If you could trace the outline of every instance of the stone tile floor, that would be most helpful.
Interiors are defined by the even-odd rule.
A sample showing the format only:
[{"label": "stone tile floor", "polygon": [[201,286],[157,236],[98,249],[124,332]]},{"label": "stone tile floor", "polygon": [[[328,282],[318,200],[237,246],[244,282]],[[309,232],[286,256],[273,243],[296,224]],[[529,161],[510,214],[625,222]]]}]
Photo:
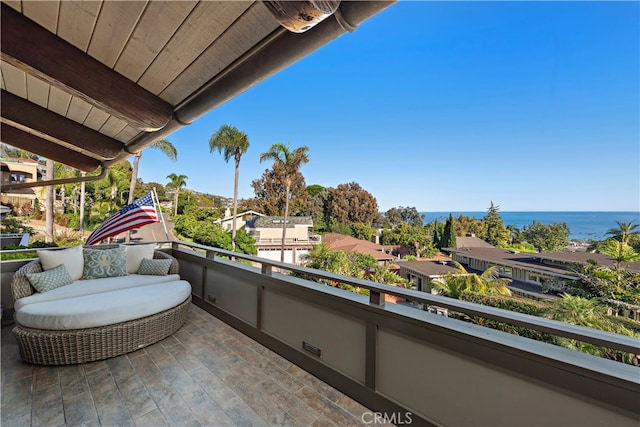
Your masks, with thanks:
[{"label": "stone tile floor", "polygon": [[160,342],[141,350],[108,360],[79,365],[52,367],[30,365],[21,361],[10,326],[2,326],[1,371],[1,425],[5,427],[44,426],[263,426],[344,426],[363,425],[362,415],[370,410],[192,304],[187,324],[175,334]]}]

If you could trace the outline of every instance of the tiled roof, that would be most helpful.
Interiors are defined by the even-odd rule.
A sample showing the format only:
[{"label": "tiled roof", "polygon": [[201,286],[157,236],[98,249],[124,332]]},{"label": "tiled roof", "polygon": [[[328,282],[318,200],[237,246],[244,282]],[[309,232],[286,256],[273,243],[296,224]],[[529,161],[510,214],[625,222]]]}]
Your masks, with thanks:
[{"label": "tiled roof", "polygon": [[353,237],[337,233],[328,233],[323,235],[322,236],[322,243],[329,247],[333,247],[335,245],[342,246],[350,244],[356,244],[364,246],[372,249],[381,251],[391,249],[393,246],[383,246],[367,240],[358,239]]},{"label": "tiled roof", "polygon": [[[551,260],[556,262],[585,264],[589,259],[593,259],[600,265],[610,267],[614,267],[614,260],[608,255],[584,252],[528,253],[523,253],[515,252],[500,248],[467,248],[449,249],[453,253],[457,253],[461,255],[502,265],[518,267],[527,269],[546,270],[553,273],[560,274],[567,274],[567,269],[543,263],[542,260]],[[624,263],[625,267],[635,271],[640,271],[640,262],[637,261],[632,263]]]},{"label": "tiled roof", "polygon": [[397,263],[401,270],[407,269],[416,273],[425,275],[426,276],[434,276],[443,275],[449,273],[459,273],[459,270],[446,263],[446,261],[441,261],[430,260],[426,261],[404,261]]},{"label": "tiled roof", "polygon": [[457,248],[469,247],[467,248],[475,247],[479,247],[492,248],[493,246],[487,242],[477,237],[473,236],[464,236],[460,237],[456,237]]},{"label": "tiled roof", "polygon": [[355,238],[337,233],[329,233],[322,236],[322,243],[331,250],[336,251],[348,251],[357,252],[374,256],[378,261],[385,260],[394,260],[397,258],[385,252],[386,247],[369,241]]}]

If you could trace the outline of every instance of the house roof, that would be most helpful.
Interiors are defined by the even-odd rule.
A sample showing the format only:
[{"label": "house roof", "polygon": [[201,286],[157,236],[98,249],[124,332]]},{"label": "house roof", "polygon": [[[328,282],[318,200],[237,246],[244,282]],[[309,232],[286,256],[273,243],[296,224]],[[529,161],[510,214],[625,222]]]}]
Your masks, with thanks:
[{"label": "house roof", "polygon": [[[569,264],[573,263],[584,264],[590,259],[594,260],[600,265],[610,267],[614,267],[614,260],[607,255],[594,253],[580,252],[530,253],[518,252],[510,251],[506,249],[490,247],[492,248],[467,248],[449,249],[450,252],[500,265],[510,266],[524,268],[530,270],[544,271],[555,274],[567,274],[566,268],[555,266],[547,263],[543,263],[544,260],[559,262]],[[626,263],[625,267],[631,270],[640,272],[640,260],[632,263]]]},{"label": "house roof", "polygon": [[459,270],[450,265],[445,261],[428,260],[424,261],[404,261],[397,263],[402,272],[402,270],[409,270],[415,272],[416,274],[420,274],[431,277],[438,276],[450,273],[459,273]]},{"label": "house roof", "polygon": [[397,258],[385,252],[388,248],[384,246],[365,240],[355,238],[337,233],[329,233],[322,235],[322,243],[331,250],[336,251],[346,251],[357,252],[373,256],[377,261],[388,260],[394,260]]},{"label": "house roof", "polygon": [[[251,210],[239,213],[236,214],[236,218],[239,218],[245,216],[245,215],[258,216],[260,217],[265,215],[258,212]],[[234,215],[230,215],[222,218],[220,218],[214,221],[214,223],[221,223],[225,221],[229,221],[233,219]]]},{"label": "house roof", "polygon": [[[250,228],[282,228],[284,217],[278,216],[255,216],[247,221],[245,227]],[[313,226],[313,222],[311,216],[301,216],[299,217],[296,216],[287,218],[287,228],[293,228],[298,225],[307,226]]]},{"label": "house roof", "polygon": [[[1,5],[0,45],[2,53],[1,108],[2,121],[0,132],[3,142],[84,171],[108,168],[196,119],[333,40],[394,3],[376,1],[328,2],[244,1],[89,1],[41,2],[6,0]],[[303,30],[317,23],[309,32]]]},{"label": "house roof", "polygon": [[461,248],[470,247],[468,248],[477,247],[481,247],[490,248],[494,246],[485,241],[477,237],[473,236],[463,236],[461,237],[456,237],[457,248]]},{"label": "house roof", "polygon": [[338,233],[328,233],[323,235],[322,236],[322,243],[330,247],[337,246],[342,246],[352,244],[356,244],[364,246],[374,250],[382,251],[385,250],[389,250],[393,248],[393,246],[385,246],[366,240],[360,239],[350,236],[345,235]]}]

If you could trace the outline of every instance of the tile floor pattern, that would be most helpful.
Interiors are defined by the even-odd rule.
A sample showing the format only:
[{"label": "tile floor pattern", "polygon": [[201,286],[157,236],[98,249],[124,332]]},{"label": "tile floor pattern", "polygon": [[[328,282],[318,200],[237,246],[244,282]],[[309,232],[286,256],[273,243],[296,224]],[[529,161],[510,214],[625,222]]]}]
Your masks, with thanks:
[{"label": "tile floor pattern", "polygon": [[48,367],[25,364],[20,359],[10,326],[2,326],[1,373],[1,425],[5,427],[44,426],[235,426],[343,426],[364,425],[361,417],[368,409],[192,304],[187,324],[175,334],[160,342],[141,350],[108,360],[79,365]]}]

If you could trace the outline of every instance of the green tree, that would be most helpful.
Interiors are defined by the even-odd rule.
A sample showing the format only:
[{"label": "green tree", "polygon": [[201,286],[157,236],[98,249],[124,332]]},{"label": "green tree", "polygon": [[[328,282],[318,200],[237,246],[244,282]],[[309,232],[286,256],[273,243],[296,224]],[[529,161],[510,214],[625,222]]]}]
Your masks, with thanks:
[{"label": "green tree", "polygon": [[484,220],[464,215],[460,215],[456,218],[455,225],[455,231],[457,236],[465,236],[469,234],[475,235],[481,238],[486,235],[486,225]]},{"label": "green tree", "polygon": [[289,211],[290,190],[293,177],[300,174],[299,170],[302,165],[309,162],[308,151],[308,146],[302,146],[292,150],[287,145],[280,143],[276,143],[271,146],[267,152],[261,154],[260,158],[260,162],[268,160],[273,160],[275,165],[279,165],[284,172],[282,182],[284,189],[283,196],[285,203],[284,217],[282,231],[281,258],[281,262],[284,262],[286,233],[288,215]]},{"label": "green tree", "polygon": [[620,242],[619,247],[619,251],[618,255],[613,257],[621,260],[617,262],[624,262],[623,255],[624,248],[629,245],[629,241],[632,236],[636,236],[640,235],[640,230],[638,230],[639,225],[633,221],[627,222],[616,221],[618,228],[613,228],[608,230],[606,234],[611,235],[616,241]]},{"label": "green tree", "polygon": [[501,217],[498,212],[500,207],[496,205],[495,206],[491,200],[491,205],[488,209],[488,211],[483,220],[484,220],[486,227],[484,238],[487,242],[494,246],[501,247],[505,247],[507,244],[509,233],[505,226]]},{"label": "green tree", "polygon": [[561,250],[568,245],[569,241],[568,238],[570,234],[570,231],[566,223],[559,224],[559,223],[547,225],[538,222],[534,220],[529,226],[524,226],[521,234],[525,241],[531,244],[541,252],[551,252]]},{"label": "green tree", "polygon": [[432,237],[432,243],[434,247],[438,248],[438,249],[442,247],[442,243],[443,227],[438,221],[437,219],[436,219],[433,224]]},{"label": "green tree", "polygon": [[222,125],[209,139],[210,152],[216,150],[223,155],[227,164],[232,157],[235,163],[234,184],[233,208],[232,229],[232,250],[235,250],[236,228],[236,220],[238,205],[239,165],[242,156],[248,149],[250,144],[247,135],[233,126],[229,125]]},{"label": "green tree", "polygon": [[616,221],[618,228],[612,228],[608,230],[606,234],[611,235],[615,239],[619,241],[624,245],[627,245],[631,236],[636,236],[640,235],[640,230],[638,230],[640,224],[635,223],[635,221],[626,222]]},{"label": "green tree", "polygon": [[355,222],[350,224],[351,231],[351,235],[356,238],[359,239],[370,241],[372,237],[376,232],[374,228],[370,225],[359,222]]},{"label": "green tree", "polygon": [[306,191],[308,195],[308,197],[301,212],[302,216],[311,216],[313,221],[313,226],[314,230],[320,232],[329,231],[329,227],[325,220],[324,211],[325,202],[328,194],[328,190],[319,185],[311,185],[313,186],[308,186]]},{"label": "green tree", "polygon": [[134,199],[142,197],[150,191],[155,190],[158,197],[159,201],[165,201],[169,200],[166,193],[165,185],[157,182],[142,182],[139,178],[136,183],[136,188],[134,192]]},{"label": "green tree", "polygon": [[457,269],[459,273],[449,273],[441,277],[432,280],[430,284],[442,294],[453,298],[458,299],[463,292],[473,292],[481,294],[497,294],[510,296],[511,292],[507,286],[512,280],[499,277],[499,269],[495,266],[489,268],[479,275],[475,273],[469,273],[458,261],[450,261],[451,265]]},{"label": "green tree", "polygon": [[[132,169],[132,173],[130,182],[128,199],[127,203],[130,204],[135,200],[135,193],[138,176],[139,162],[141,158],[143,150],[142,150],[135,154]],[[160,139],[149,146],[148,148],[157,149],[167,156],[171,160],[175,162],[177,159],[177,150],[173,144],[167,139]]]},{"label": "green tree", "polygon": [[374,282],[379,283],[394,285],[398,285],[407,288],[411,288],[410,284],[411,282],[407,279],[403,278],[393,271],[389,270],[389,269],[379,265],[376,265],[373,270],[373,272],[366,279]]},{"label": "green tree", "polygon": [[[133,163],[127,203],[132,204],[136,197],[136,188],[138,177],[139,164],[143,150],[141,150],[135,154]],[[173,144],[167,139],[160,139],[149,146],[148,148],[158,149],[170,159],[175,162],[177,159],[177,150]],[[129,242],[130,238],[130,232],[127,232],[126,241]]]},{"label": "green tree", "polygon": [[307,186],[307,191],[311,197],[314,197],[322,193],[325,189],[326,188],[322,186],[317,184],[315,184]]},{"label": "green tree", "polygon": [[96,201],[101,201],[108,204],[109,212],[113,211],[116,206],[124,204],[120,201],[121,189],[128,188],[131,178],[132,171],[129,162],[125,160],[114,165],[109,169],[105,178],[87,185],[92,184],[92,191]]},{"label": "green tree", "polygon": [[440,242],[440,246],[439,244],[440,249],[445,248],[456,248],[457,244],[454,224],[454,220],[452,214],[450,213],[445,225],[442,236]]},{"label": "green tree", "polygon": [[[329,272],[357,278],[363,278],[366,271],[376,268],[377,263],[373,256],[356,252],[342,251],[331,251],[323,244],[319,244],[314,246],[303,259],[303,264],[307,267]],[[321,280],[321,283],[335,285],[332,281]],[[350,290],[354,290],[347,286],[345,289]]]},{"label": "green tree", "polygon": [[178,175],[174,173],[170,173],[167,177],[170,181],[166,186],[174,190],[174,215],[178,215],[178,198],[181,188],[186,187],[186,180],[189,178],[185,175]]},{"label": "green tree", "polygon": [[[46,186],[45,213],[45,241],[48,243],[53,243],[54,239],[54,205],[55,191],[53,185]],[[55,164],[53,160],[47,158],[46,163],[46,180],[53,180]]]},{"label": "green tree", "polygon": [[[253,180],[251,184],[254,191],[255,197],[243,203],[244,208],[258,211],[266,215],[275,216],[284,216],[286,200],[283,196],[284,191],[284,187],[283,183],[285,175],[284,167],[280,164],[274,163],[270,169],[265,170],[260,179]],[[291,177],[291,185],[289,191],[289,214],[293,216],[298,216],[302,215],[307,211],[308,203],[311,198],[306,190],[306,185],[303,174],[299,173]]]},{"label": "green tree", "polygon": [[381,236],[381,243],[384,245],[398,245],[402,247],[404,256],[408,254],[420,257],[431,255],[438,251],[433,246],[431,235],[430,237],[426,228],[422,227],[414,227],[406,223],[402,223],[393,229],[383,229]]},{"label": "green tree", "polygon": [[[634,332],[628,329],[619,323],[615,323],[611,321],[611,317],[607,315],[607,308],[596,298],[585,298],[577,296],[573,296],[565,293],[562,297],[554,301],[552,310],[550,312],[550,317],[555,320],[591,328],[623,335],[634,336],[638,337]],[[612,350],[589,343],[585,343],[580,341],[568,338],[557,338],[558,343],[568,348],[616,360],[630,362],[634,355]]]},{"label": "green tree", "polygon": [[325,206],[325,220],[328,222],[334,220],[340,223],[351,223],[358,222],[371,225],[378,214],[378,207],[376,199],[369,192],[365,190],[357,183],[353,182],[345,184],[341,184],[334,188],[329,188]]},{"label": "green tree", "polygon": [[615,240],[617,239],[608,239],[598,246],[599,251],[609,256],[614,259],[614,267],[613,271],[615,276],[615,285],[617,290],[619,291],[626,287],[625,279],[629,277],[626,273],[623,263],[633,262],[640,260],[640,254],[636,253],[632,247],[622,242],[627,240],[625,239]]},{"label": "green tree", "polygon": [[[596,261],[590,259],[585,265],[577,266],[573,269],[579,275],[579,281],[571,282],[567,292],[573,295],[589,298],[597,297],[603,300],[612,300],[621,301],[635,305],[640,305],[640,274],[630,271],[609,268],[609,267],[599,265]],[[611,249],[616,252],[615,242]]]},{"label": "green tree", "polygon": [[403,222],[413,226],[423,226],[424,215],[420,215],[415,207],[406,207],[401,206],[389,209],[385,214],[385,216],[389,222],[389,224],[392,228],[397,226]]}]

